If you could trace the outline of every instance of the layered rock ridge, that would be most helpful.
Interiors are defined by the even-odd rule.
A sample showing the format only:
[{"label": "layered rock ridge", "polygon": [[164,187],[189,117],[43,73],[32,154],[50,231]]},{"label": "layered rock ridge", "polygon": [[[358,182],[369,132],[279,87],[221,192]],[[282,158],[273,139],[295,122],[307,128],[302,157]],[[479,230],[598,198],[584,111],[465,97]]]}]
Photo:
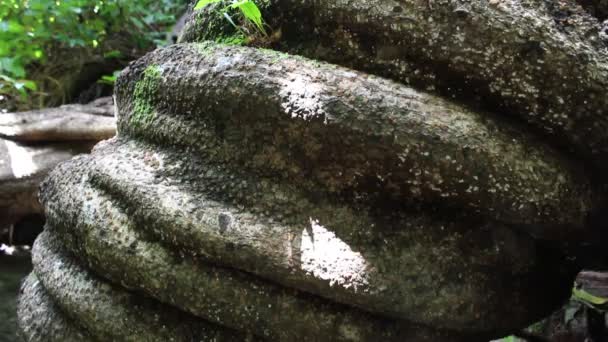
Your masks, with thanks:
[{"label": "layered rock ridge", "polygon": [[[24,285],[19,314],[24,338],[30,341],[54,340],[247,341],[483,341],[515,331],[550,313],[568,297],[577,268],[557,246],[564,241],[589,242],[602,228],[589,218],[601,216],[604,201],[593,174],[602,167],[592,151],[601,139],[590,138],[584,166],[552,138],[539,131],[538,121],[514,120],[500,113],[483,110],[411,87],[402,76],[378,65],[361,64],[347,53],[335,64],[260,48],[231,46],[210,42],[186,42],[217,37],[225,32],[194,14],[180,44],[157,50],[131,64],[117,80],[118,137],[98,144],[90,156],[80,156],[57,167],[43,184],[40,197],[47,216],[47,227],[33,249],[34,272]],[[390,1],[363,1],[361,6],[378,3],[367,19],[337,16],[343,23],[370,20],[374,25],[400,11],[423,17],[429,13],[414,6],[389,7]],[[302,13],[328,13],[351,13],[341,8],[359,9],[353,2],[337,1],[334,6],[303,0]],[[282,9],[295,1],[267,1],[262,9],[292,23],[302,18]],[[510,54],[509,27],[504,27],[505,39],[496,41],[499,56]],[[513,109],[530,99],[505,91],[502,98]],[[540,71],[529,75],[531,84],[542,84],[538,78],[558,66],[539,64]],[[596,67],[601,69],[605,52],[592,41]],[[313,51],[294,41],[288,52]],[[581,13],[578,29],[591,24],[592,18]],[[548,81],[543,87],[550,94],[563,92]],[[467,40],[453,50],[466,56]],[[567,143],[578,144],[577,138],[562,131]],[[606,109],[595,102],[588,104],[597,114]],[[39,332],[50,324],[57,327],[44,337]],[[488,81],[494,74],[471,76]],[[562,39],[583,39],[573,33]],[[601,85],[607,78],[593,74]],[[283,47],[291,45],[288,34]]]}]

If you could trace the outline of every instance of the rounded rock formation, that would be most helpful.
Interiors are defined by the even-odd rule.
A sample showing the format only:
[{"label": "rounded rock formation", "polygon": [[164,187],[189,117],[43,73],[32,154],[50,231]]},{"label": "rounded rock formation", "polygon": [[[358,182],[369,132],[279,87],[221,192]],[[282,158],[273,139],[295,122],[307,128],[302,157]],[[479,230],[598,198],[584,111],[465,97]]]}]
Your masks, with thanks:
[{"label": "rounded rock formation", "polygon": [[[40,331],[50,321],[57,323],[46,339],[186,341],[226,340],[315,341],[481,341],[511,333],[547,315],[567,299],[579,265],[572,263],[562,244],[596,242],[604,235],[601,217],[605,207],[602,172],[608,135],[601,127],[606,119],[607,47],[594,39],[599,22],[573,5],[572,19],[566,27],[543,1],[472,2],[453,9],[455,3],[435,0],[408,5],[395,1],[314,1],[270,0],[260,5],[270,28],[283,31],[280,41],[264,43],[282,52],[248,46],[230,46],[214,42],[236,34],[212,5],[192,14],[179,44],[154,51],[128,66],[116,83],[118,137],[98,144],[91,155],[78,157],[57,167],[42,185],[41,196],[48,224],[33,249],[34,273],[24,285],[20,313],[23,336],[29,341],[42,341]],[[574,48],[587,59],[570,55]]]}]

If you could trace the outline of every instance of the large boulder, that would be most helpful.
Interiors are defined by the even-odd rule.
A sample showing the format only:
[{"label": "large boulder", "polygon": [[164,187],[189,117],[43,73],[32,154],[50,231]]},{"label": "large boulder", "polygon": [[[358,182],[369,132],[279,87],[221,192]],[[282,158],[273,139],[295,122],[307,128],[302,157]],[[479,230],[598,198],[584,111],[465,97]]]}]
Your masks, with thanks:
[{"label": "large boulder", "polygon": [[[334,2],[271,0],[261,6],[270,25],[285,34],[276,47],[291,54],[252,47],[227,46],[204,40],[225,40],[231,31],[213,5],[191,15],[180,44],[157,50],[134,62],[121,75],[116,85],[118,136],[98,145],[90,155],[78,157],[58,166],[43,183],[40,198],[48,219],[45,233],[38,239],[33,252],[34,273],[23,288],[20,323],[25,340],[41,342],[36,321],[55,321],[65,329],[56,329],[45,337],[55,341],[74,334],[73,327],[93,340],[190,340],[197,339],[298,341],[482,341],[511,333],[547,315],[568,299],[579,265],[566,244],[604,243],[605,194],[602,190],[606,132],[597,130],[588,120],[605,120],[604,92],[608,83],[607,49],[592,36],[600,23],[576,6],[567,34],[548,35],[564,25],[542,1],[527,1],[516,9],[515,2],[472,3],[463,10],[434,0],[419,6],[386,0]],[[517,34],[535,34],[551,62],[539,62],[539,56],[522,53]],[[463,36],[456,42],[433,39],[463,20]],[[584,47],[590,57],[566,69],[573,46]],[[329,22],[339,23],[342,31],[362,38],[342,40],[329,29]],[[412,88],[432,80],[435,93]],[[483,96],[482,106],[470,105],[474,96]],[[379,53],[383,46],[393,52],[388,60]],[[472,39],[485,23],[488,31]],[[426,39],[420,34],[426,28],[433,29]],[[44,309],[31,310],[39,302]]]}]

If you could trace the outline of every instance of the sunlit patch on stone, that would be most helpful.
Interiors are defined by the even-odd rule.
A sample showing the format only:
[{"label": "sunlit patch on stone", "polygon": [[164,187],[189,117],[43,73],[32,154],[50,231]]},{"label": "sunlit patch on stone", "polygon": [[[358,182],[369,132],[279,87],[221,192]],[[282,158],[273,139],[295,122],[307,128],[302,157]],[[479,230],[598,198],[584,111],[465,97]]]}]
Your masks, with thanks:
[{"label": "sunlit patch on stone", "polygon": [[282,108],[294,118],[298,117],[307,120],[318,118],[324,118],[324,123],[328,123],[321,102],[318,100],[323,91],[321,85],[317,82],[301,75],[295,74],[290,74],[285,77],[280,94],[283,99]]},{"label": "sunlit patch on stone", "polygon": [[310,218],[310,228],[302,230],[301,257],[301,268],[317,277],[329,281],[331,286],[338,285],[347,288],[354,287],[355,290],[362,286],[367,286],[368,282],[366,278],[366,274],[367,262],[360,253],[354,251],[343,241],[332,232],[320,224],[318,220]]}]

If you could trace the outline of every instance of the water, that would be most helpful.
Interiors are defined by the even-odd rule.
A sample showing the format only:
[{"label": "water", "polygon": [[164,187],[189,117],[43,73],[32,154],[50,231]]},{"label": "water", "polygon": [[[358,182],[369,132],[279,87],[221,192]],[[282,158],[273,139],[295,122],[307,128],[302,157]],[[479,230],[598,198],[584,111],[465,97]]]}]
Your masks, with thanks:
[{"label": "water", "polygon": [[16,334],[17,329],[16,320],[16,301],[21,281],[31,270],[30,255],[14,256],[5,256],[0,253],[0,342],[10,342],[19,341]]}]

